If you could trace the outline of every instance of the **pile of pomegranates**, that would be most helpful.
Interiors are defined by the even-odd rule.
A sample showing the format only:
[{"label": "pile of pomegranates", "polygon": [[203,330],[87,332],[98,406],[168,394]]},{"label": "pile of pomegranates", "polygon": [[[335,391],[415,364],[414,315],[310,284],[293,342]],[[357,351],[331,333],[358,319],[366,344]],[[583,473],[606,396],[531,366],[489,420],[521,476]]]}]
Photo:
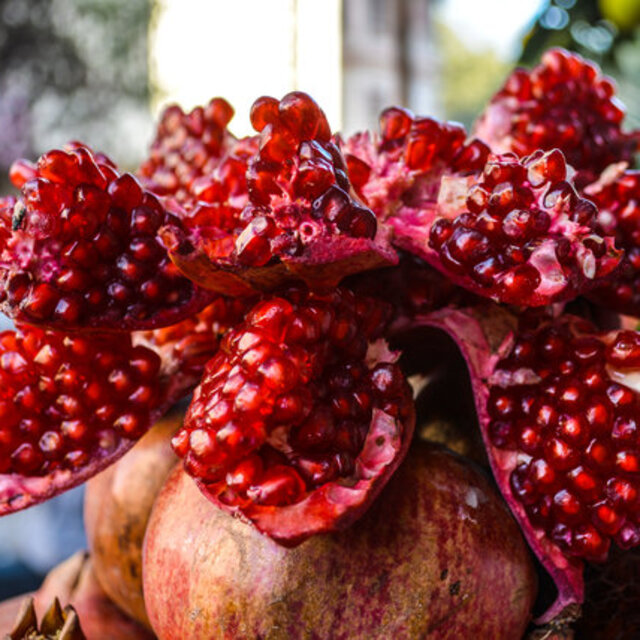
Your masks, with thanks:
[{"label": "pile of pomegranates", "polygon": [[[380,115],[380,128],[346,137],[333,133],[321,108],[304,92],[256,99],[250,115],[256,135],[238,139],[227,129],[234,109],[221,97],[188,113],[173,105],[164,112],[148,157],[135,174],[121,171],[108,157],[78,142],[14,164],[9,175],[19,194],[0,198],[0,309],[15,321],[15,330],[0,334],[0,516],[28,507],[90,479],[85,512],[90,549],[91,590],[80,577],[56,593],[54,577],[35,595],[35,612],[22,615],[60,619],[51,597],[72,605],[86,637],[189,639],[542,638],[636,638],[640,632],[630,611],[627,624],[607,625],[608,615],[627,615],[606,589],[625,593],[631,572],[615,568],[640,549],[640,333],[634,329],[640,314],[640,174],[633,165],[640,132],[623,129],[624,112],[612,81],[579,55],[553,48],[533,70],[514,70],[468,134],[463,127],[390,106]],[[15,601],[0,608],[1,624],[17,610]],[[466,454],[464,458],[424,438],[436,439]]]}]

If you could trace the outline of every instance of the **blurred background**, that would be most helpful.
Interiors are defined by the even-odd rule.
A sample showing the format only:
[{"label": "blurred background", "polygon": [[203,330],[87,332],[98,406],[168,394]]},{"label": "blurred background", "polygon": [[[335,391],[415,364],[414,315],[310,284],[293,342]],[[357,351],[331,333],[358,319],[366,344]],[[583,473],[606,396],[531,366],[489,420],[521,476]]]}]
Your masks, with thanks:
[{"label": "blurred background", "polygon": [[[221,94],[237,108],[231,128],[239,136],[250,132],[248,113],[253,100],[264,93],[279,97],[294,88],[310,92],[325,110],[334,129],[347,132],[376,127],[381,109],[392,104],[406,105],[416,112],[470,124],[515,64],[533,65],[548,46],[561,45],[596,61],[619,82],[620,95],[628,110],[628,126],[638,126],[640,115],[640,0],[337,0],[47,0],[0,0],[0,187],[5,194],[11,190],[6,177],[11,162],[20,157],[35,159],[42,152],[76,138],[108,153],[122,167],[134,170],[145,156],[159,111],[170,101],[189,109]],[[38,507],[0,519],[0,599],[37,587],[47,569],[86,544],[82,527],[82,488]],[[10,326],[0,315],[0,329]]]}]

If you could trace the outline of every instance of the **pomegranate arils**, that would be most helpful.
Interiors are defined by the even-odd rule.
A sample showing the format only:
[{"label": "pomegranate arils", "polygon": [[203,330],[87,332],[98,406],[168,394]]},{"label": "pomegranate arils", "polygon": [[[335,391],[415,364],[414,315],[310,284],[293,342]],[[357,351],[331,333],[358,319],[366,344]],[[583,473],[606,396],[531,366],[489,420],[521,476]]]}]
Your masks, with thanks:
[{"label": "pomegranate arils", "polygon": [[619,163],[606,169],[597,181],[587,186],[584,190],[586,196],[594,201],[598,208],[598,223],[603,232],[615,236],[616,246],[625,251],[621,268],[614,276],[604,281],[588,296],[595,302],[618,312],[633,315],[640,315],[640,171],[627,169],[626,163]]},{"label": "pomegranate arils", "polygon": [[580,199],[572,186],[564,180],[566,168],[561,151],[554,150],[546,153],[538,152],[521,161],[510,155],[490,157],[483,172],[467,191],[466,209],[449,216],[436,218],[429,231],[429,246],[437,252],[436,266],[450,273],[453,280],[475,292],[503,302],[528,306],[543,305],[555,300],[571,298],[582,289],[591,287],[594,279],[609,274],[617,265],[621,255],[614,250],[612,238],[599,236],[596,232],[596,210],[590,202]]},{"label": "pomegranate arils", "polygon": [[[17,330],[0,334],[0,514],[23,508],[73,486],[121,455],[144,433],[168,401],[167,387],[160,374],[160,359],[156,353],[142,346],[134,346],[128,337],[95,333],[89,337],[65,335],[22,325]],[[21,475],[22,492],[11,479]]]},{"label": "pomegranate arils", "polygon": [[[375,214],[358,200],[347,177],[347,167],[340,151],[333,141],[325,114],[307,94],[292,92],[279,101],[272,98],[259,98],[252,110],[252,120],[259,131],[258,148],[246,161],[246,189],[249,195],[244,198],[226,196],[217,200],[215,209],[199,202],[189,207],[183,219],[187,231],[171,226],[165,230],[165,238],[175,262],[186,274],[214,290],[234,294],[231,284],[244,281],[246,290],[272,289],[284,281],[301,279],[314,288],[328,290],[348,274],[377,266],[394,263],[397,257],[386,244],[384,231],[379,229]],[[219,215],[222,208],[226,208],[226,215]]]},{"label": "pomegranate arils", "polygon": [[[371,299],[358,298],[344,289],[325,296],[290,289],[285,297],[264,299],[247,314],[244,323],[233,328],[223,337],[219,353],[210,361],[187,414],[183,428],[174,436],[173,447],[184,460],[187,471],[199,480],[206,495],[226,509],[237,510],[275,538],[294,544],[315,532],[333,529],[356,517],[403,455],[413,425],[411,394],[404,377],[379,339],[390,315],[384,305]],[[328,496],[334,483],[353,482],[353,501],[334,504]],[[290,522],[287,516],[272,520],[260,510],[262,506],[299,508],[300,522]],[[381,468],[363,476],[364,465],[373,464],[379,455],[386,459]],[[393,436],[378,424],[383,414],[393,427]]]},{"label": "pomegranate arils", "polygon": [[524,157],[539,149],[547,151],[558,147],[565,155],[569,164],[579,171],[575,182],[581,187],[594,179],[609,163],[632,160],[638,144],[637,136],[622,131],[621,127],[624,116],[623,107],[614,95],[615,91],[612,80],[602,75],[597,67],[574,53],[557,48],[546,52],[542,57],[541,63],[530,71],[516,69],[493,98],[476,124],[474,133],[497,153],[512,152]]},{"label": "pomegranate arils", "polygon": [[[627,375],[636,370],[640,361],[637,353],[640,337],[633,331],[620,331],[596,337],[585,323],[566,318],[550,326],[542,326],[519,334],[515,348],[497,364],[494,375],[495,380],[512,380],[506,385],[492,385],[487,407],[490,415],[489,438],[494,447],[518,451],[519,465],[511,474],[511,486],[516,498],[524,504],[527,515],[567,554],[593,560],[604,560],[612,540],[621,546],[629,543],[619,535],[625,526],[637,529],[640,523],[640,504],[637,499],[637,488],[640,481],[640,431],[636,421],[640,415],[640,399],[636,391],[624,385]],[[537,395],[533,416],[524,413],[518,400],[525,394]],[[523,343],[534,346],[535,357],[521,358]],[[531,378],[536,382],[517,382],[518,378]],[[599,367],[596,378],[594,366]]]},{"label": "pomegranate arils", "polygon": [[478,140],[465,141],[465,133],[461,126],[414,117],[403,109],[391,108],[381,116],[381,138],[360,133],[342,144],[347,159],[356,157],[371,169],[359,191],[380,220],[385,220],[394,232],[392,243],[420,257],[444,273],[454,283],[474,293],[518,306],[541,306],[556,301],[570,299],[593,287],[596,279],[608,276],[618,265],[622,254],[614,249],[614,240],[597,224],[597,211],[592,203],[580,197],[567,178],[569,172],[562,152],[555,148],[547,152],[537,151],[522,159],[512,154],[490,155],[486,146]]},{"label": "pomegranate arils", "polygon": [[233,108],[223,98],[214,98],[204,107],[197,107],[187,114],[177,105],[172,105],[166,108],[161,117],[148,159],[143,163],[138,172],[146,187],[158,195],[171,196],[183,204],[198,200],[208,200],[202,195],[210,188],[215,188],[212,176],[216,170],[220,170],[222,159],[236,143],[236,139],[229,133],[226,127],[233,116]]},{"label": "pomegranate arils", "polygon": [[66,151],[55,150],[43,155],[36,165],[36,177],[22,185],[22,200],[5,199],[0,214],[0,283],[4,291],[2,305],[4,311],[16,319],[46,326],[64,328],[129,329],[159,326],[177,321],[202,307],[212,297],[178,273],[156,235],[160,226],[173,218],[151,193],[145,191],[131,174],[118,174],[108,159],[76,144]]}]

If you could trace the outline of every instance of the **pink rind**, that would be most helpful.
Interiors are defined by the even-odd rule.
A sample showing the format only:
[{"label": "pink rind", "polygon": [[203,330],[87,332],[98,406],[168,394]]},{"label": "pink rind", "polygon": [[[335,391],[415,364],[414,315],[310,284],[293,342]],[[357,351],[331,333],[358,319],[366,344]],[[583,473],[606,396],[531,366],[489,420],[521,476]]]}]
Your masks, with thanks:
[{"label": "pink rind", "polygon": [[253,525],[260,531],[284,546],[296,546],[312,535],[344,529],[358,519],[375,499],[407,454],[415,425],[414,414],[403,424],[388,414],[376,409],[373,414],[372,425],[360,454],[356,460],[356,470],[351,477],[328,483],[310,493],[305,499],[292,505],[278,507],[254,505],[244,510],[238,507],[231,507],[222,503],[209,493],[205,484],[196,480],[197,485],[206,497],[223,510]]},{"label": "pink rind", "polygon": [[337,236],[322,238],[315,244],[308,246],[300,256],[283,257],[279,260],[261,267],[249,267],[234,263],[228,258],[213,260],[209,258],[196,237],[187,236],[183,229],[168,226],[161,229],[160,233],[172,261],[185,276],[205,289],[231,296],[245,296],[260,291],[269,291],[289,282],[303,281],[313,290],[327,290],[336,286],[347,276],[367,270],[397,265],[399,258],[388,242],[388,230],[381,227],[375,240]]},{"label": "pink rind", "polygon": [[467,364],[474,396],[479,425],[493,474],[501,492],[530,547],[554,581],[558,592],[555,601],[534,621],[538,624],[545,624],[558,616],[569,607],[582,604],[584,598],[583,562],[568,558],[546,536],[542,529],[536,529],[530,524],[523,505],[513,496],[510,486],[509,477],[516,464],[516,452],[496,450],[488,439],[487,427],[490,419],[486,408],[489,394],[489,383],[496,365],[511,347],[514,325],[509,313],[499,308],[466,310],[444,309],[400,323],[395,328],[396,332],[423,326],[442,330],[454,340]]}]

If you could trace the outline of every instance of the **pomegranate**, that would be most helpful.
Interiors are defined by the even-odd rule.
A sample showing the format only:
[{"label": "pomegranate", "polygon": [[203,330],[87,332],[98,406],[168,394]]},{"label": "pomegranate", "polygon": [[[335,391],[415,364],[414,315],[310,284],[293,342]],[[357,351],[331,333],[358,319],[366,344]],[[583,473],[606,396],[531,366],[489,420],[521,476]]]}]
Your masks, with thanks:
[{"label": "pomegranate", "polygon": [[[477,139],[463,145],[464,133],[461,128],[451,144],[451,126],[428,119],[428,127],[403,109],[391,108],[381,114],[381,137],[359,134],[342,145],[346,158],[358,158],[358,168],[364,163],[369,169],[361,186],[363,196],[379,218],[384,219],[393,230],[393,243],[420,257],[447,276],[450,281],[474,293],[501,302],[524,306],[539,306],[576,297],[613,272],[621,261],[622,252],[615,249],[613,236],[604,234],[597,223],[597,210],[591,202],[579,196],[571,182],[563,154],[556,149],[545,153],[536,151],[522,160],[511,154],[489,155]],[[421,151],[420,162],[415,161],[416,147]]]},{"label": "pomegranate", "polygon": [[93,568],[97,579],[106,594],[122,611],[135,620],[148,627],[149,623],[144,606],[142,590],[142,543],[152,505],[156,495],[177,459],[170,446],[170,438],[182,423],[184,409],[177,407],[155,425],[124,458],[89,481],[85,496],[84,521]]},{"label": "pomegranate", "polygon": [[181,216],[184,226],[168,223],[161,232],[173,260],[188,277],[205,287],[232,295],[273,288],[287,280],[300,279],[314,288],[327,290],[333,287],[348,274],[395,263],[398,259],[387,243],[388,230],[379,225],[373,212],[361,203],[351,188],[342,154],[331,138],[329,124],[319,106],[307,94],[292,92],[279,101],[264,96],[254,103],[251,113],[252,124],[259,133],[259,149],[248,162],[247,177],[248,201],[228,197],[223,207],[197,202]]},{"label": "pomegranate", "polygon": [[589,298],[607,308],[622,313],[640,317],[640,171],[627,169],[627,163],[616,163],[604,171],[597,181],[587,186],[584,190],[585,195],[597,205],[599,210],[598,221],[602,229],[610,235],[615,235],[616,245],[624,250],[624,256],[622,267],[615,276],[604,281],[593,291],[589,293]]},{"label": "pomegranate", "polygon": [[39,622],[36,615],[32,598],[26,598],[21,605],[14,626],[6,637],[7,640],[33,640],[53,638],[57,640],[86,640],[86,637],[82,631],[77,614],[70,604],[63,611],[57,598],[52,603]]},{"label": "pomegranate", "polygon": [[365,516],[346,531],[315,537],[292,549],[285,548],[208,503],[180,467],[173,471],[157,498],[145,537],[143,572],[146,605],[154,631],[161,640],[283,638],[289,640],[314,637],[339,639],[372,638],[521,638],[528,623],[536,589],[536,579],[528,552],[515,523],[486,477],[467,461],[438,446],[415,443],[406,461]]},{"label": "pomegranate", "polygon": [[[77,614],[83,632],[87,640],[152,640],[154,636],[120,611],[105,595],[95,578],[91,561],[84,552],[79,552],[52,570],[48,575],[39,590],[32,595],[36,618],[42,620],[57,598],[62,608],[71,605]],[[0,628],[0,632],[9,632],[25,598],[18,597],[0,605],[0,620],[4,624],[12,614],[13,619],[6,627]],[[74,635],[68,640],[75,640]]]},{"label": "pomegranate", "polygon": [[325,296],[291,288],[280,297],[268,297],[252,308],[243,323],[230,330],[222,340],[220,352],[208,363],[202,381],[196,389],[182,429],[173,438],[174,448],[205,494],[221,508],[240,514],[281,543],[295,544],[312,534],[347,526],[365,510],[405,455],[411,439],[414,417],[410,389],[381,337],[388,315],[388,307],[372,299],[360,298],[344,289]]},{"label": "pomegranate", "polygon": [[0,335],[0,515],[28,507],[80,483],[124,454],[160,415],[182,394],[182,390],[168,381],[161,373],[159,355],[142,346],[133,346],[129,335],[99,334],[70,336],[24,325]]},{"label": "pomegranate", "polygon": [[[162,114],[158,125],[155,139],[152,144],[149,157],[141,166],[138,173],[145,186],[156,194],[162,196],[170,196],[183,203],[202,199],[203,184],[207,184],[218,169],[223,159],[235,145],[236,141],[226,128],[234,113],[230,104],[222,98],[214,98],[204,107],[197,107],[187,114],[177,105],[169,105]],[[241,167],[240,176],[242,178],[247,166]]]},{"label": "pomegranate", "polygon": [[470,310],[445,309],[413,320],[411,325],[442,329],[456,341],[468,364],[480,425],[495,478],[530,544],[556,583],[559,596],[539,621],[546,622],[583,600],[582,559],[604,561],[612,541],[624,549],[640,544],[640,515],[637,476],[640,471],[639,437],[635,426],[640,406],[636,378],[640,355],[640,334],[626,329],[600,333],[587,321],[567,315],[557,319],[539,315],[515,317],[500,307],[477,308]]},{"label": "pomegranate", "polygon": [[150,328],[172,324],[204,307],[213,296],[179,274],[159,241],[157,230],[173,218],[152,193],[144,190],[133,175],[119,173],[109,159],[75,143],[66,150],[54,150],[42,155],[30,173],[12,174],[22,192],[21,199],[5,198],[0,201],[0,301],[2,310],[13,318],[30,323],[63,329],[89,328],[127,330]]},{"label": "pomegranate", "polygon": [[532,70],[516,69],[508,78],[503,87],[493,98],[476,123],[475,134],[490,145],[494,152],[500,153],[512,151],[521,156],[526,156],[538,149],[547,150],[558,148],[562,150],[570,164],[578,170],[576,181],[580,187],[592,181],[611,163],[632,160],[638,146],[638,135],[622,132],[622,124],[625,113],[624,108],[615,95],[615,86],[612,79],[603,75],[595,64],[574,53],[555,47],[543,54],[541,63]]}]

